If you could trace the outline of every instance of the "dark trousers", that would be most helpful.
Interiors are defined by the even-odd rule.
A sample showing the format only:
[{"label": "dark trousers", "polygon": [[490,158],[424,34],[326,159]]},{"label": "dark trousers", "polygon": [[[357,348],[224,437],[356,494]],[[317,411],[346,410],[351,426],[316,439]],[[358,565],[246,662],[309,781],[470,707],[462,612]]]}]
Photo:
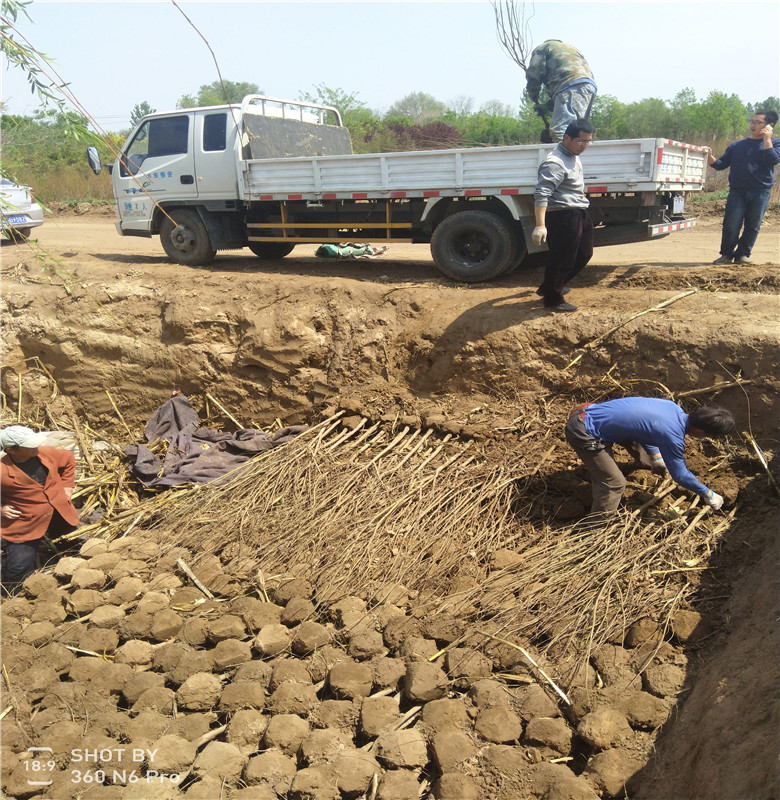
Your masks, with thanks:
[{"label": "dark trousers", "polygon": [[[15,594],[19,592],[23,583],[37,567],[38,555],[46,550],[46,539],[42,537],[37,539],[19,542],[2,539],[2,589],[9,594]],[[47,530],[46,538],[55,540],[61,536],[71,532],[77,527],[66,522],[55,509],[52,514],[52,519]]]},{"label": "dark trousers", "polygon": [[16,594],[21,588],[22,583],[36,569],[38,552],[44,540],[41,538],[33,540],[18,542],[12,542],[2,539],[2,589],[9,594]]},{"label": "dark trousers", "polygon": [[[612,452],[612,444],[605,444],[602,440],[587,433],[582,415],[578,410],[570,415],[565,430],[566,439],[590,472],[592,495],[591,514],[611,514],[616,511],[626,487],[626,479],[614,459]],[[652,459],[643,446],[635,442],[628,441],[619,443],[634,456],[635,461],[648,468],[652,467]]]},{"label": "dark trousers", "polygon": [[563,287],[586,266],[592,257],[594,232],[592,220],[587,210],[577,208],[554,211],[548,211],[546,215],[547,239],[549,254],[548,262],[541,287],[545,306],[556,306],[563,302]]},{"label": "dark trousers", "polygon": [[750,256],[761,226],[762,221],[768,205],[770,196],[770,189],[755,191],[730,189],[727,199],[722,230],[721,255],[738,258],[744,256]]}]

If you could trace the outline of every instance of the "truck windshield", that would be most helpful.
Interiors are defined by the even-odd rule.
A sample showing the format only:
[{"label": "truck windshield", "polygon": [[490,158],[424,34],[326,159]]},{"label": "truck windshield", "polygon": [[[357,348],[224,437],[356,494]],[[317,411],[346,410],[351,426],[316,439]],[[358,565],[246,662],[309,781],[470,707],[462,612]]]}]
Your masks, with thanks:
[{"label": "truck windshield", "polygon": [[124,159],[120,168],[120,175],[125,176],[136,174],[145,160],[153,157],[186,154],[188,147],[189,116],[178,116],[167,118],[157,118],[149,120],[137,131],[130,144],[125,150],[127,164]]}]

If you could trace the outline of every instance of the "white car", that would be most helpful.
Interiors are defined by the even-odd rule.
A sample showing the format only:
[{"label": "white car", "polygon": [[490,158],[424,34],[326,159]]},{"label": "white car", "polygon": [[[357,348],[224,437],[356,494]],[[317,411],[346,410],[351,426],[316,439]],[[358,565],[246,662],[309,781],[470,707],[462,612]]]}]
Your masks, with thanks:
[{"label": "white car", "polygon": [[32,228],[42,225],[44,221],[43,209],[35,200],[30,187],[16,185],[5,177],[0,182],[0,211],[2,215],[2,231],[10,233],[11,238],[29,237]]}]

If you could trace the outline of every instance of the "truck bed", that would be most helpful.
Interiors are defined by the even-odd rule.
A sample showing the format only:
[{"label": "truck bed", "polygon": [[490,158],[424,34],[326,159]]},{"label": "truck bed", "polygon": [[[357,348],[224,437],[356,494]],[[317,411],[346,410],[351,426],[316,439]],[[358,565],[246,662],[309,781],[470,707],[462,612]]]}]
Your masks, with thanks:
[{"label": "truck bed", "polygon": [[[531,194],[536,184],[538,166],[555,145],[522,145],[516,146],[313,157],[243,160],[240,186],[245,200],[299,200],[427,197]],[[706,168],[706,154],[703,148],[670,140],[647,138],[643,139],[595,141],[581,158],[588,192],[632,192],[674,190],[702,190]]]}]

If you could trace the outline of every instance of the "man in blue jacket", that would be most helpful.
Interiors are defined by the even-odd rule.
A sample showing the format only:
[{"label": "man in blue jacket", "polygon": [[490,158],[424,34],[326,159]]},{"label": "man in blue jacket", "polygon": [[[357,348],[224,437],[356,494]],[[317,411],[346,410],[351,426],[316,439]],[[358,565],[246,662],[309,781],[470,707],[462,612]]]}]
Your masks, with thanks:
[{"label": "man in blue jacket", "polygon": [[729,169],[729,192],[724,215],[720,255],[713,263],[718,264],[736,263],[751,264],[750,256],[769,202],[771,188],[775,181],[774,170],[780,159],[780,139],[772,137],[773,128],[779,117],[775,111],[756,111],[751,121],[749,136],[731,144],[720,158],[716,159],[708,147],[708,164],[716,170]]},{"label": "man in blue jacket", "polygon": [[699,408],[688,415],[673,401],[654,398],[628,397],[600,403],[587,403],[573,409],[565,428],[565,437],[590,472],[593,498],[591,514],[611,514],[616,511],[626,486],[626,480],[612,456],[612,444],[619,443],[631,451],[637,461],[659,472],[667,472],[681,486],[701,496],[703,502],[715,510],[721,509],[724,498],[697,480],[687,467],[684,457],[685,435],[701,438],[727,435],[734,427],[734,419],[729,411],[715,407]]}]

